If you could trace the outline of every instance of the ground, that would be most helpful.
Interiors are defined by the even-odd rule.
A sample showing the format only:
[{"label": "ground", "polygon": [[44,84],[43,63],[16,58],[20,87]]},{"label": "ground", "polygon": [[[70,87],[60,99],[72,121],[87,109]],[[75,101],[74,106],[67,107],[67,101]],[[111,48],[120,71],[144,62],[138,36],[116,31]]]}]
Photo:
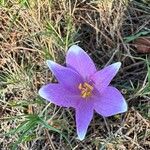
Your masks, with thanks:
[{"label": "ground", "polygon": [[[0,149],[5,150],[15,149],[20,150],[58,150],[126,150],[150,150],[150,97],[150,49],[149,39],[150,35],[150,0],[82,0],[37,0],[1,0],[0,3]],[[125,97],[129,107],[126,113],[106,118],[95,113],[92,121],[88,129],[86,137],[82,142],[77,139],[74,118],[74,110],[70,108],[61,108],[47,102],[38,95],[38,91],[41,86],[49,82],[56,82],[56,80],[49,70],[45,63],[47,59],[53,60],[65,66],[65,55],[69,47],[74,44],[78,44],[88,53],[95,63],[98,69],[117,61],[121,61],[122,65],[118,74],[113,80],[111,84],[119,89]],[[142,37],[146,44],[142,44],[138,39]],[[146,45],[146,50],[142,47]]]}]

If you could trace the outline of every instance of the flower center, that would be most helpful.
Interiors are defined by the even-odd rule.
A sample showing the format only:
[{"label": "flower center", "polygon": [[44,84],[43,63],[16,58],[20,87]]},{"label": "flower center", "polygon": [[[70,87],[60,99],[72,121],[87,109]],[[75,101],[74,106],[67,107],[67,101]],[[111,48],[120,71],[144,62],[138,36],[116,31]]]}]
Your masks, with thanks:
[{"label": "flower center", "polygon": [[92,95],[93,87],[94,86],[92,86],[86,82],[82,83],[84,84],[80,83],[78,87],[78,88],[81,92],[81,97],[84,98],[90,97]]}]

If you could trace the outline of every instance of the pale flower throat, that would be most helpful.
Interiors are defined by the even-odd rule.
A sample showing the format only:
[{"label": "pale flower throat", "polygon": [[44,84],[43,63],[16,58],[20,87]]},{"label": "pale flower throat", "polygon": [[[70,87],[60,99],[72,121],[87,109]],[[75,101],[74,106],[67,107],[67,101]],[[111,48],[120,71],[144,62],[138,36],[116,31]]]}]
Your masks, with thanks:
[{"label": "pale flower throat", "polygon": [[78,88],[81,92],[81,97],[83,98],[87,98],[91,96],[92,95],[93,87],[94,86],[92,86],[86,82],[82,83],[84,84],[80,83],[78,87]]}]

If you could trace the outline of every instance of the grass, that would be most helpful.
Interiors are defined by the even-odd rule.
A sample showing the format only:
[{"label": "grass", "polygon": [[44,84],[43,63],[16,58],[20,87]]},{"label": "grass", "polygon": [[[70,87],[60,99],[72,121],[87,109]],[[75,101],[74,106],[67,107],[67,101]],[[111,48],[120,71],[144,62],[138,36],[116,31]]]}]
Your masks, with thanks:
[{"label": "grass", "polygon": [[[70,150],[76,150],[80,149],[87,150],[124,150],[129,149],[133,150],[137,149],[142,150],[146,150],[150,149],[150,121],[150,105],[149,101],[150,91],[150,57],[148,53],[138,53],[132,42],[142,36],[150,36],[150,10],[149,1],[143,0],[139,1],[135,0],[131,1],[127,0],[102,0],[104,1],[96,0],[82,1],[74,0],[60,0],[56,1],[52,0],[39,1],[23,0],[1,0],[0,5],[0,96],[0,149],[19,149],[23,150],[30,149],[34,149],[38,150],[42,149],[57,150],[55,149]],[[98,69],[117,61],[122,61],[122,67],[119,73],[111,83],[122,91],[129,105],[129,109],[127,113],[107,118],[103,118],[99,115],[95,114],[88,130],[87,136],[84,141],[79,141],[76,137],[74,118],[74,110],[58,107],[43,100],[38,94],[38,90],[42,85],[55,80],[45,63],[47,59],[53,60],[64,65],[66,51],[72,44],[77,44],[84,48],[94,61]]]}]

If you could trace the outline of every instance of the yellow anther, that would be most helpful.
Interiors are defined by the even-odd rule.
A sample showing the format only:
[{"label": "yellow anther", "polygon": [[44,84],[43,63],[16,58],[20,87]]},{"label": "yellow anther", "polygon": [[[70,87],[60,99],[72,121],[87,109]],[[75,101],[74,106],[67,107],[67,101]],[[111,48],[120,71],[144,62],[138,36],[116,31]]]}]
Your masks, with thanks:
[{"label": "yellow anther", "polygon": [[93,87],[89,84],[85,82],[84,85],[84,87],[86,87],[91,90],[93,90]]},{"label": "yellow anther", "polygon": [[81,91],[82,89],[82,84],[80,83],[78,87]]},{"label": "yellow anther", "polygon": [[84,98],[90,97],[92,94],[93,88],[94,87],[89,84],[85,82],[82,84],[80,83],[78,87],[81,92],[81,97]]},{"label": "yellow anther", "polygon": [[80,95],[84,98],[88,97],[87,96],[87,94],[84,92],[84,93]]}]

